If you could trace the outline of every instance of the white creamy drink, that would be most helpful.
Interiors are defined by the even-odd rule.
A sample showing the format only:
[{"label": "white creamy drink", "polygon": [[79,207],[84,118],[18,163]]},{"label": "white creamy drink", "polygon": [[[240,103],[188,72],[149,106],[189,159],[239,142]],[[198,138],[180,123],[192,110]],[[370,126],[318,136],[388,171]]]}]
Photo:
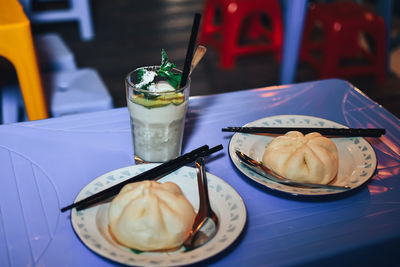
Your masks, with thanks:
[{"label": "white creamy drink", "polygon": [[169,62],[165,51],[162,51],[162,66],[143,67],[135,70],[127,75],[126,82],[127,104],[129,109],[135,158],[135,163],[148,162],[164,162],[180,156],[181,151],[185,118],[188,104],[188,100],[190,85],[190,78],[181,88],[181,72],[175,69],[175,65]]},{"label": "white creamy drink", "polygon": [[178,105],[170,104],[161,107],[147,108],[139,104],[137,104],[129,100],[128,103],[128,107],[130,114],[132,134],[134,146],[135,155],[144,161],[153,162],[163,162],[176,157],[180,155],[183,135],[183,130],[188,102],[187,100]]}]

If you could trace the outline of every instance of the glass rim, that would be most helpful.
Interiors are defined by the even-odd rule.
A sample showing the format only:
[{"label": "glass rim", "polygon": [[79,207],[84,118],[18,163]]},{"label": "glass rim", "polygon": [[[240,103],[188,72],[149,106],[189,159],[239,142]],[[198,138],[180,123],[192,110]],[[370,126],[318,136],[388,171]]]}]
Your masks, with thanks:
[{"label": "glass rim", "polygon": [[[191,80],[190,75],[187,79],[186,85],[182,88],[176,89],[173,91],[161,91],[163,92],[155,91],[150,91],[145,89],[137,88],[134,83],[130,80],[131,75],[141,69],[158,69],[162,66],[144,66],[135,69],[131,71],[126,75],[125,80],[126,84],[133,88],[136,92],[149,94],[147,93],[152,93],[160,95],[165,95],[183,92],[185,90],[190,86]],[[181,74],[182,74],[182,71],[176,68],[173,68],[173,70]]]}]

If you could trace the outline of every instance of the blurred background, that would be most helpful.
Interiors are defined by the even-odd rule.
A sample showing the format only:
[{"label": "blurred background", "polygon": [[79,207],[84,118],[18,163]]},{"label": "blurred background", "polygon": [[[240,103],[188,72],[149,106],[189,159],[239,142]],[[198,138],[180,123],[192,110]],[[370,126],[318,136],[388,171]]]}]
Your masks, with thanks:
[{"label": "blurred background", "polygon": [[[78,68],[93,68],[97,71],[112,98],[115,107],[126,106],[124,83],[124,79],[127,73],[140,66],[161,64],[161,49],[165,49],[171,62],[175,63],[182,70],[194,14],[198,12],[202,14],[205,1],[199,0],[148,0],[144,1],[126,0],[91,0],[90,5],[90,11],[93,24],[94,36],[92,40],[82,40],[79,31],[77,21],[72,21],[45,23],[32,23],[32,32],[34,36],[47,33],[58,33],[73,54]],[[227,69],[222,68],[219,63],[219,53],[212,46],[207,46],[207,53],[192,75],[191,96],[205,95],[275,85],[279,85],[280,69],[280,63],[276,61],[271,53],[263,53],[241,56],[236,58],[234,67]],[[373,75],[364,75],[345,78],[371,98],[382,105],[396,116],[400,117],[400,72],[396,73],[396,66],[392,66],[383,84],[378,84]],[[35,0],[31,1],[31,9],[35,11],[50,10],[70,7],[70,1]],[[304,62],[300,61],[297,70],[295,82],[304,82],[319,79],[317,71]],[[16,80],[16,75],[11,64],[0,56],[1,78],[0,86]],[[398,24],[398,1],[393,1],[392,10],[392,34],[396,35],[399,30]],[[392,65],[400,65],[400,58],[397,46],[394,42],[390,52]],[[373,8],[378,1],[359,1]]]}]

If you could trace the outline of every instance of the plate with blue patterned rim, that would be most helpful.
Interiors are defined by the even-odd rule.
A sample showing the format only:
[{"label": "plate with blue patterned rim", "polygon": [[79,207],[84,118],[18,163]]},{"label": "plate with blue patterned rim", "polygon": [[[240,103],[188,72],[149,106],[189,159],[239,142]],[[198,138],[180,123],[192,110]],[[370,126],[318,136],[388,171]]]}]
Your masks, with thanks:
[{"label": "plate with blue patterned rim", "polygon": [[[71,215],[71,219],[74,230],[83,243],[90,249],[100,255],[117,262],[129,265],[142,266],[178,266],[190,264],[198,262],[217,254],[222,251],[235,241],[242,231],[246,221],[246,209],[243,201],[239,194],[226,182],[214,175],[207,173],[209,192],[211,205],[218,217],[220,222],[220,226],[215,237],[204,245],[191,251],[185,251],[183,247],[173,252],[137,252],[116,243],[111,237],[108,230],[108,211],[109,203],[105,203],[80,211],[72,210]],[[75,202],[87,197],[97,192],[105,189],[156,166],[158,164],[143,164],[130,166],[112,171],[100,176],[83,188],[76,198]],[[159,182],[171,181],[179,185],[186,197],[197,211],[199,204],[196,169],[189,167],[182,167],[159,180]]]},{"label": "plate with blue patterned rim", "polygon": [[[358,137],[351,137],[347,138],[329,138],[337,145],[339,156],[339,167],[337,177],[330,183],[334,185],[349,186],[354,189],[362,185],[372,177],[375,171],[377,163],[375,153],[372,147],[364,138]],[[339,190],[312,188],[302,188],[285,185],[274,182],[252,171],[244,166],[240,161],[234,151],[239,150],[247,154],[254,159],[258,161],[262,161],[262,157],[267,144],[273,140],[274,136],[258,135],[242,133],[235,133],[232,137],[229,146],[229,152],[231,159],[237,168],[244,174],[251,179],[271,189],[280,191],[296,195],[328,195],[344,192]],[[267,117],[249,123],[243,126],[252,127],[316,127],[339,128],[347,127],[338,123],[328,120],[316,117],[297,115],[279,115],[277,116]]]}]

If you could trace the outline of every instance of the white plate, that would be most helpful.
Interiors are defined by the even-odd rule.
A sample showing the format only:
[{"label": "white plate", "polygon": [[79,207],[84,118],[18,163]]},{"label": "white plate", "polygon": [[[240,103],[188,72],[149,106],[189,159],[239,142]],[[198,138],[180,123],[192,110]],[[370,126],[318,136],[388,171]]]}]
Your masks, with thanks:
[{"label": "white plate", "polygon": [[[364,138],[357,137],[351,138],[331,138],[338,148],[339,156],[339,167],[338,174],[332,184],[336,185],[349,186],[353,189],[359,187],[369,179],[373,174],[377,164],[375,152],[371,146]],[[326,195],[340,193],[343,191],[328,189],[306,188],[302,188],[285,185],[274,182],[246,168],[239,160],[234,150],[240,150],[254,159],[261,162],[266,145],[275,137],[241,133],[235,133],[231,139],[229,146],[229,153],[232,160],[236,167],[244,174],[253,180],[271,189],[280,191],[296,195]],[[281,115],[279,116],[267,117],[247,124],[244,126],[251,127],[319,127],[336,128],[347,127],[332,121],[316,117],[296,115]]]},{"label": "white plate", "polygon": [[[125,264],[139,266],[171,266],[191,264],[208,258],[220,252],[232,244],[242,231],[246,221],[246,211],[244,203],[239,194],[229,185],[221,179],[207,172],[210,200],[212,207],[219,219],[220,223],[220,227],[215,237],[204,245],[194,250],[187,252],[182,248],[180,250],[172,252],[145,252],[138,254],[125,247],[119,245],[112,240],[108,231],[108,220],[107,216],[109,203],[104,204],[80,211],[72,210],[71,217],[72,224],[75,231],[84,244],[93,251],[109,259]],[[75,201],[78,201],[91,195],[97,192],[105,189],[130,177],[145,171],[157,165],[158,164],[146,164],[142,165],[135,165],[115,170],[100,176],[94,180],[89,184],[80,192]],[[172,181],[179,185],[185,195],[197,211],[199,203],[196,170],[189,167],[183,167],[159,180],[161,182]]]}]

